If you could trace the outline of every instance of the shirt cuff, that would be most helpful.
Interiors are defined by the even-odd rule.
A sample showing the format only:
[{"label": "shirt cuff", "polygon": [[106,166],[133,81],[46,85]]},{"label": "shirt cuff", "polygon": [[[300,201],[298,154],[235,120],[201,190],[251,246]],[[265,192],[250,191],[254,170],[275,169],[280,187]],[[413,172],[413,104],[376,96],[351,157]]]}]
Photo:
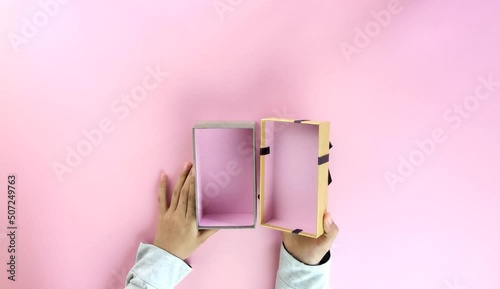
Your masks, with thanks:
[{"label": "shirt cuff", "polygon": [[282,283],[280,288],[309,289],[322,289],[329,288],[330,258],[330,252],[327,253],[319,265],[312,266],[304,264],[296,259],[287,251],[282,243],[280,251],[280,263],[279,265],[277,283]]},{"label": "shirt cuff", "polygon": [[136,263],[127,276],[126,284],[132,283],[140,288],[150,288],[148,286],[158,289],[174,288],[187,274],[191,272],[191,267],[182,260],[162,249],[153,245],[141,243],[137,252]]}]

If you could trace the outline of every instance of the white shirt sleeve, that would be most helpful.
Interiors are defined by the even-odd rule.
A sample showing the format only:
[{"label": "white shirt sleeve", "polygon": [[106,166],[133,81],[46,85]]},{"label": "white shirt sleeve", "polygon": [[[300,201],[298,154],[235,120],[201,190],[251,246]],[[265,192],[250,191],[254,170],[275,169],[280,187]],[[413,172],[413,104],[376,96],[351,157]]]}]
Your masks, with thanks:
[{"label": "white shirt sleeve", "polygon": [[[126,289],[173,289],[186,276],[191,272],[192,268],[182,260],[163,250],[153,245],[141,243],[137,254],[136,263],[132,268],[126,278]],[[276,289],[329,289],[330,253],[327,253],[322,264],[315,266],[310,266],[300,262],[288,253],[282,243],[280,253],[280,260],[276,280]]]},{"label": "white shirt sleeve", "polygon": [[139,247],[136,259],[136,262],[128,274],[126,280],[126,289],[173,289],[187,274],[191,272],[191,267],[182,260],[176,257],[162,249],[153,245],[141,243]]},{"label": "white shirt sleeve", "polygon": [[329,281],[330,263],[330,252],[327,253],[320,264],[320,265],[313,266],[307,265],[297,260],[289,253],[288,253],[283,244],[281,245],[279,266],[276,279],[276,289],[326,289],[330,288]]}]

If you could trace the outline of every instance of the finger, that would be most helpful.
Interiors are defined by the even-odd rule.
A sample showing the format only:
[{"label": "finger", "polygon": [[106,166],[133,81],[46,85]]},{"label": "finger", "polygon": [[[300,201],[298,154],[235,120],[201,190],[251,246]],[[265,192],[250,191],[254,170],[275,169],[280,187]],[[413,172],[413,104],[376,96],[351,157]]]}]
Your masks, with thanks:
[{"label": "finger", "polygon": [[200,230],[199,233],[199,238],[200,244],[204,242],[211,236],[215,234],[215,233],[219,231],[216,229],[212,229],[208,230]]},{"label": "finger", "polygon": [[174,210],[176,210],[178,203],[180,193],[183,186],[188,175],[191,165],[190,163],[186,162],[184,165],[183,170],[177,182],[173,192],[171,203],[169,209]]},{"label": "finger", "polygon": [[325,237],[326,237],[333,240],[337,235],[339,231],[338,227],[334,222],[330,213],[326,213],[324,216],[324,233]]},{"label": "finger", "polygon": [[179,202],[176,211],[180,212],[182,216],[186,217],[188,202],[189,190],[193,177],[191,171],[193,170],[191,169],[189,174],[181,190],[181,192],[179,198]]},{"label": "finger", "polygon": [[190,183],[188,197],[187,210],[187,214],[185,215],[189,218],[195,218],[195,208],[196,206],[195,201],[196,203],[195,196],[195,168],[193,167],[191,171],[191,173],[193,176]]},{"label": "finger", "polygon": [[160,214],[165,214],[167,210],[166,193],[167,189],[167,177],[165,173],[161,172],[160,179],[160,181],[158,191],[158,200],[159,210]]}]

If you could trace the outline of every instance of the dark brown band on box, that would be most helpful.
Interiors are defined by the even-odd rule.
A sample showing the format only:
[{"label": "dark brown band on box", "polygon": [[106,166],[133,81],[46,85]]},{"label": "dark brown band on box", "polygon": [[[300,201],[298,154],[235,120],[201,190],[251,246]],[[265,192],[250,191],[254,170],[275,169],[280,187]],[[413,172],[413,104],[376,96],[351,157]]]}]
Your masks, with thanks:
[{"label": "dark brown band on box", "polygon": [[329,160],[329,154],[326,154],[326,155],[319,157],[318,158],[318,165],[321,165],[328,162]]},{"label": "dark brown band on box", "polygon": [[[330,171],[330,169],[328,169],[328,184],[329,186],[332,182],[332,179]],[[331,142],[329,142],[329,148],[330,150],[333,146]]]},{"label": "dark brown band on box", "polygon": [[298,229],[293,230],[291,233],[294,234],[298,234],[304,230]]},{"label": "dark brown band on box", "polygon": [[260,155],[266,155],[270,154],[270,147],[263,147],[265,148],[260,148]]},{"label": "dark brown band on box", "polygon": [[306,119],[302,119],[304,120],[294,120],[294,123],[300,123],[306,121],[310,121]]}]

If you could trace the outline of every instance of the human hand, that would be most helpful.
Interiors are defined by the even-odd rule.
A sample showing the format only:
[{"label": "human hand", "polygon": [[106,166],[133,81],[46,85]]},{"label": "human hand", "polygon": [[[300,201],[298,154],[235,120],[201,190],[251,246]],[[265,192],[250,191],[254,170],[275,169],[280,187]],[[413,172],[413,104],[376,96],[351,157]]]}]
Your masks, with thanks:
[{"label": "human hand", "polygon": [[283,232],[283,242],[286,249],[293,257],[299,261],[308,265],[318,265],[327,252],[330,250],[331,246],[339,231],[338,227],[333,221],[330,214],[326,213],[323,219],[325,231],[323,235],[316,239],[298,235],[297,234],[287,233]]},{"label": "human hand", "polygon": [[192,170],[192,164],[186,162],[180,176],[174,189],[171,201],[169,205],[167,203],[167,176],[163,173],[161,173],[158,195],[159,213],[159,220],[154,242],[154,245],[162,249],[183,260],[187,259],[201,244],[218,230],[198,230],[196,224],[195,207],[194,184],[194,170]]}]

